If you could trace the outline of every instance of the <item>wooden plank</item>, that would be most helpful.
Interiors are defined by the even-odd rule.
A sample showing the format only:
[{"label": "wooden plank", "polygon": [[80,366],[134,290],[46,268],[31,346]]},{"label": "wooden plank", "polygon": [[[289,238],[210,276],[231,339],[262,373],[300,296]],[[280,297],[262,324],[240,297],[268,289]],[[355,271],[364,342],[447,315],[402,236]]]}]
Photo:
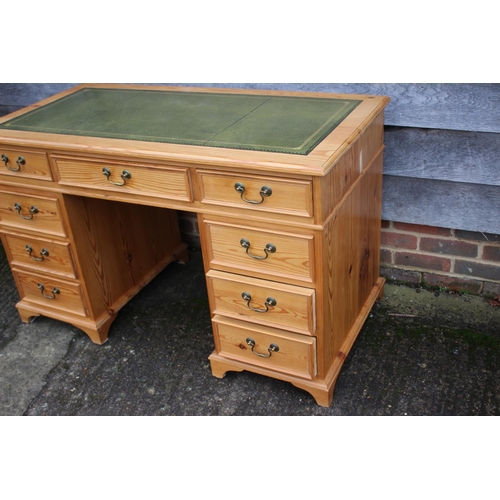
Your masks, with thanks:
[{"label": "wooden plank", "polygon": [[483,185],[401,177],[385,175],[383,181],[383,202],[382,219],[387,220],[467,230],[487,233],[500,234],[500,187]]},{"label": "wooden plank", "polygon": [[57,93],[77,85],[72,83],[2,83],[0,86],[0,105],[7,105],[19,107],[22,107],[30,105]]},{"label": "wooden plank", "polygon": [[414,129],[394,127],[385,127],[384,173],[388,175],[401,176],[469,183],[500,186],[500,138],[499,134],[438,130]]},{"label": "wooden plank", "polygon": [[[198,86],[203,87],[303,91],[385,95],[391,97],[391,104],[386,108],[385,125],[472,131],[500,132],[500,114],[493,111],[500,109],[500,84],[448,84],[374,83],[353,84],[317,83],[195,83],[168,83],[163,85]],[[0,105],[26,106],[77,84],[0,84]]]},{"label": "wooden plank", "polygon": [[20,109],[21,109],[21,106],[9,105],[4,105],[0,104],[0,117],[11,113]]}]

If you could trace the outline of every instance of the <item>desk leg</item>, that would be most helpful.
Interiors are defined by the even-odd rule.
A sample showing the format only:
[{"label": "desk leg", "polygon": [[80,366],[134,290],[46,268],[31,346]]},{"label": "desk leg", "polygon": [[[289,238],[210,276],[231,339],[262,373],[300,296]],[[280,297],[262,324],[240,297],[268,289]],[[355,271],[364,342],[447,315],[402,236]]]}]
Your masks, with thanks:
[{"label": "desk leg", "polygon": [[107,321],[96,329],[74,324],[73,326],[75,326],[85,332],[89,337],[93,343],[101,345],[105,343],[108,339],[108,335],[111,325],[115,318],[116,318],[117,314],[112,315]]},{"label": "desk leg", "polygon": [[111,325],[117,316],[117,312],[111,316],[107,316],[105,320],[97,324],[91,321],[86,321],[85,319],[79,320],[74,317],[71,317],[60,312],[52,312],[45,309],[42,314],[40,311],[21,301],[16,306],[17,309],[22,322],[27,323],[33,322],[36,318],[43,315],[50,318],[70,324],[87,334],[93,343],[101,345],[107,341],[109,332]]}]

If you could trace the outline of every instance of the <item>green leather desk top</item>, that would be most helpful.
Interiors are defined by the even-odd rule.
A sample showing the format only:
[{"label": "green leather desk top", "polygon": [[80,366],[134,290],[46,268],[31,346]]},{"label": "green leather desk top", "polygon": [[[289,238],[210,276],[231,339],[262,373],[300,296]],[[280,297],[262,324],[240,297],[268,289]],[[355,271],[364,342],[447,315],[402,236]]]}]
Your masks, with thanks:
[{"label": "green leather desk top", "polygon": [[280,96],[270,95],[236,94],[125,89],[85,88],[0,124],[1,129],[156,142],[183,144],[306,155],[336,127],[361,101],[349,99]]}]

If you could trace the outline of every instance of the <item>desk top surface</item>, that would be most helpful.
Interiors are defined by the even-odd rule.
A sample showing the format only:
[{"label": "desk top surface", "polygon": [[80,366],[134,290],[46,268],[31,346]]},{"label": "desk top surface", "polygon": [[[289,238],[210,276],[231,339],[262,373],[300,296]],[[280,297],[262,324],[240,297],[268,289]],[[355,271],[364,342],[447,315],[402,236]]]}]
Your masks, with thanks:
[{"label": "desk top surface", "polygon": [[44,105],[21,116],[0,124],[0,128],[13,130],[170,143],[195,145],[298,154],[306,155],[340,123],[362,101],[354,99],[326,98],[196,92],[183,93],[172,91],[133,89],[84,88],[76,92]]},{"label": "desk top surface", "polygon": [[0,119],[0,139],[32,145],[91,150],[104,153],[120,149],[134,155],[153,153],[173,160],[193,158],[202,163],[213,161],[233,164],[244,160],[245,164],[282,165],[292,169],[324,170],[326,164],[362,130],[388,103],[389,98],[377,96],[247,90],[91,84],[79,86]]}]

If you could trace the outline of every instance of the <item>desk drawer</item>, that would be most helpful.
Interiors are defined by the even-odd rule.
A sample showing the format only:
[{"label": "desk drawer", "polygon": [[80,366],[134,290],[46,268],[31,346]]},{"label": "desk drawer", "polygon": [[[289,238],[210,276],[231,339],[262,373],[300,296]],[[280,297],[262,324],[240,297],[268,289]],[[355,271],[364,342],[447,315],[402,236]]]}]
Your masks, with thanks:
[{"label": "desk drawer", "polygon": [[213,313],[274,327],[284,328],[298,333],[310,335],[314,334],[316,328],[315,315],[315,291],[312,289],[295,286],[210,270],[207,274],[208,289],[212,299],[212,309]]},{"label": "desk drawer", "polygon": [[43,180],[52,181],[52,176],[47,157],[45,153],[28,151],[30,150],[7,148],[0,145],[0,158],[1,160],[0,175],[20,177],[21,178],[31,178],[39,180]]},{"label": "desk drawer", "polygon": [[215,315],[213,320],[215,341],[218,355],[231,359],[289,374],[313,380],[317,373],[316,362],[316,339],[283,331],[277,329],[248,324]]},{"label": "desk drawer", "polygon": [[87,316],[87,310],[81,287],[78,283],[65,281],[58,278],[51,278],[18,271],[13,272],[22,299],[42,307],[52,309],[63,311],[80,316]]},{"label": "desk drawer", "polygon": [[3,233],[7,253],[11,266],[15,267],[18,266],[31,268],[35,270],[63,276],[70,278],[76,278],[74,262],[71,253],[69,243],[59,242],[34,237],[31,235],[18,235]]},{"label": "desk drawer", "polygon": [[60,204],[58,199],[54,197],[37,196],[5,191],[0,191],[0,224],[5,227],[20,228],[24,230],[37,231],[53,235],[62,236],[66,236],[66,232],[62,221]]},{"label": "desk drawer", "polygon": [[207,219],[203,223],[204,238],[208,248],[207,254],[209,261],[210,268],[229,271],[240,272],[258,277],[271,278],[276,278],[282,281],[310,285],[314,283],[314,238],[312,234],[297,234],[279,231],[256,229],[248,226],[231,224]]},{"label": "desk drawer", "polygon": [[189,168],[161,167],[96,160],[83,160],[57,156],[53,157],[58,173],[60,184],[118,192],[187,201],[192,201],[191,187],[189,180]]},{"label": "desk drawer", "polygon": [[271,177],[229,174],[220,174],[202,170],[197,170],[202,190],[202,203],[231,206],[245,209],[270,212],[274,214],[286,214],[307,217],[313,217],[312,188],[312,182],[308,180],[304,181],[276,178]]}]

